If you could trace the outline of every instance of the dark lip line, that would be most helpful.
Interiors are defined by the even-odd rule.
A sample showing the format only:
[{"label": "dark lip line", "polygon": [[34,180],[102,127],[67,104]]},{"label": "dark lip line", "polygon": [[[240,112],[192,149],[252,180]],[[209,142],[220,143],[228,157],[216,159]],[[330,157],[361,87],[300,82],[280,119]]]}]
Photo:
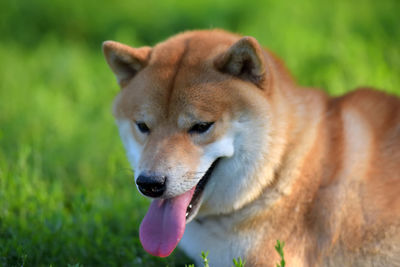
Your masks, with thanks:
[{"label": "dark lip line", "polygon": [[203,191],[213,171],[220,160],[222,158],[217,158],[211,165],[204,175],[200,180],[196,186],[195,191],[191,200],[187,208],[187,214],[186,218],[189,218],[192,210],[194,210],[196,206],[197,206]]}]

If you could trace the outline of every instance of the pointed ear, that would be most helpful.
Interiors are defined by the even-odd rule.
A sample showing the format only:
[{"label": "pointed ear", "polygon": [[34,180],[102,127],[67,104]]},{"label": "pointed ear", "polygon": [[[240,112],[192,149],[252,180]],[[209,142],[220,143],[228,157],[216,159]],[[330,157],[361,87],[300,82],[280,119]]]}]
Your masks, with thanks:
[{"label": "pointed ear", "polygon": [[265,79],[266,71],[266,67],[264,58],[264,54],[263,50],[255,38],[251,37],[243,37],[229,48],[226,52],[218,57],[215,61],[215,67],[222,72],[227,73],[245,80],[248,80],[258,85]]},{"label": "pointed ear", "polygon": [[105,56],[107,62],[114,73],[121,88],[125,86],[139,71],[147,65],[150,56],[151,48],[149,47],[133,48],[129,46],[116,42],[112,41],[105,41],[103,44],[103,52]]}]

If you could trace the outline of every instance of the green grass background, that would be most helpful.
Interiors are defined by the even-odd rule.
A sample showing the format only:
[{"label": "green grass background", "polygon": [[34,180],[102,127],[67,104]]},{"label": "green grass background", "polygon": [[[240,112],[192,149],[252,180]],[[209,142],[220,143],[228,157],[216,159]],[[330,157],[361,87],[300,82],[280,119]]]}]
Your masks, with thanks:
[{"label": "green grass background", "polygon": [[65,266],[69,264],[78,264],[86,266],[179,266],[192,262],[178,250],[168,259],[158,259],[147,254],[142,250],[138,237],[138,227],[149,203],[136,192],[132,174],[122,148],[110,111],[111,101],[119,90],[113,76],[104,61],[101,51],[101,42],[110,38],[135,46],[152,45],[178,32],[189,29],[217,27],[256,37],[261,43],[277,53],[286,63],[300,84],[323,88],[333,95],[340,95],[358,86],[369,85],[400,95],[400,1],[394,0],[283,1],[271,0],[218,0],[188,1],[168,0],[164,1],[48,0],[0,1],[0,266]]}]

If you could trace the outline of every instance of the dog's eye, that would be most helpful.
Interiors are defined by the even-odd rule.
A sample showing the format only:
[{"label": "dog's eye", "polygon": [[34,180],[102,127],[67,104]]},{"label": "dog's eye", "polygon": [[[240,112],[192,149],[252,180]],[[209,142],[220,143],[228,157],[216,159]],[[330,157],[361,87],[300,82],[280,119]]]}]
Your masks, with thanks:
[{"label": "dog's eye", "polygon": [[209,128],[215,123],[213,122],[200,122],[195,124],[190,128],[188,132],[192,134],[196,134],[195,133],[199,134],[204,133],[209,130]]},{"label": "dog's eye", "polygon": [[147,125],[143,122],[136,122],[136,124],[138,128],[141,133],[149,133],[150,131],[150,130]]}]

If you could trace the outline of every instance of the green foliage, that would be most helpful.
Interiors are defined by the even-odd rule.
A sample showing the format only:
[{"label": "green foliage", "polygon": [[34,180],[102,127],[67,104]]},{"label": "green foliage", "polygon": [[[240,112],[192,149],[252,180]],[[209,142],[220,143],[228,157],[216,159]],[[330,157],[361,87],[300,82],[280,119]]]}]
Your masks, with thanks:
[{"label": "green foliage", "polygon": [[187,29],[220,27],[255,37],[278,54],[287,64],[301,84],[324,88],[332,94],[341,94],[359,85],[371,85],[399,95],[400,73],[400,27],[398,18],[399,0],[379,1],[367,0],[362,2],[341,0],[329,2],[318,1],[230,0],[180,1],[176,0],[156,1],[113,1],[19,0],[0,2],[0,117],[0,266],[61,266],[65,265],[94,266],[183,266],[191,260],[178,250],[166,259],[152,257],[142,249],[138,236],[138,229],[149,202],[138,194],[133,183],[133,174],[125,157],[111,113],[111,102],[119,89],[102,56],[100,47],[102,40],[113,39],[136,46],[155,43],[173,34]]},{"label": "green foliage", "polygon": [[245,260],[244,262],[240,256],[238,259],[233,258],[235,259],[233,259],[234,267],[244,267],[245,265]]},{"label": "green foliage", "polygon": [[[206,267],[210,267],[208,260],[208,256],[209,252],[203,252],[202,250],[201,255],[201,257],[203,261],[203,266]],[[244,267],[245,263],[245,260],[244,262],[240,256],[238,259],[233,258],[234,267]],[[185,264],[185,267],[195,267],[195,265],[193,264],[188,264],[190,265]]]},{"label": "green foliage", "polygon": [[284,252],[283,253],[284,242],[279,242],[281,241],[277,240],[277,244],[275,246],[276,251],[277,251],[281,258],[281,260],[279,264],[277,264],[277,267],[285,267]]},{"label": "green foliage", "polygon": [[206,252],[202,251],[201,254],[201,256],[203,260],[204,267],[209,267],[208,258],[207,258],[209,253],[208,251]]}]

